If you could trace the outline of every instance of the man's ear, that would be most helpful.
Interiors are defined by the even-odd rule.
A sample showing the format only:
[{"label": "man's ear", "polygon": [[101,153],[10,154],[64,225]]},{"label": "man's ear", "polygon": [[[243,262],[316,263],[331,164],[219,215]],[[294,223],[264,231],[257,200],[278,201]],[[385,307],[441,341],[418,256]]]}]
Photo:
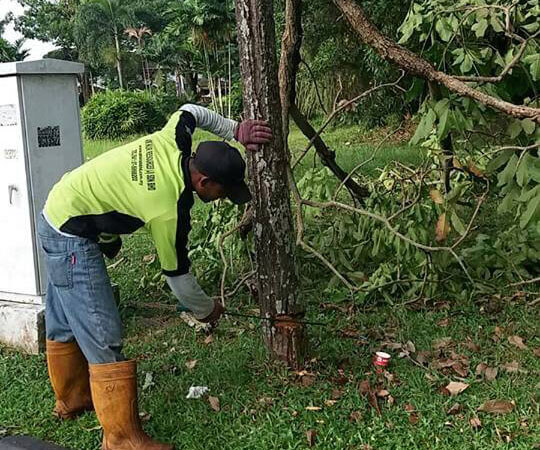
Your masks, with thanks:
[{"label": "man's ear", "polygon": [[211,181],[210,178],[204,175],[202,175],[199,180],[200,185],[203,187],[204,187]]}]

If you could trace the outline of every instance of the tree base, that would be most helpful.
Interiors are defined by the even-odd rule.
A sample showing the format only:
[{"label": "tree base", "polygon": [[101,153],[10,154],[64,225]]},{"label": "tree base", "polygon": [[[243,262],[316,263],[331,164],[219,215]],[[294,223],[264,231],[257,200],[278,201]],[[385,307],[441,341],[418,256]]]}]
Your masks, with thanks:
[{"label": "tree base", "polygon": [[298,323],[295,319],[288,315],[278,315],[275,322],[269,326],[265,335],[265,341],[273,359],[284,362],[290,368],[296,370],[301,369],[304,363],[307,346],[307,334],[304,324]]}]

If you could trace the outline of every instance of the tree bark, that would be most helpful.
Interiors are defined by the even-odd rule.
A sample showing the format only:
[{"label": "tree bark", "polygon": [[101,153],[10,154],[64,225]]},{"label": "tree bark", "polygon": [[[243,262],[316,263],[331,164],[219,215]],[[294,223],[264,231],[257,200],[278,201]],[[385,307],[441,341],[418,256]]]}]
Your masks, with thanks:
[{"label": "tree bark", "polygon": [[119,39],[118,32],[115,27],[114,33],[115,47],[115,51],[116,65],[119,81],[120,90],[124,88],[123,77],[121,54]]},{"label": "tree bark", "polygon": [[279,77],[280,95],[282,110],[283,134],[285,144],[287,147],[289,128],[289,115],[291,104],[295,103],[296,95],[296,78],[300,61],[300,50],[302,42],[302,36],[303,32],[301,19],[302,5],[302,0],[286,0],[285,11],[285,28],[282,36],[281,55],[278,77]]},{"label": "tree bark", "polygon": [[437,70],[427,61],[383,35],[369,20],[361,7],[352,0],[333,0],[349,22],[353,29],[363,42],[373,48],[382,58],[391,62],[412,74],[444,86],[451,91],[479,102],[496,110],[517,118],[530,118],[540,124],[540,109],[509,103],[475,89],[459,79]]},{"label": "tree bark", "polygon": [[287,183],[287,171],[288,159],[283,138],[282,115],[276,63],[274,17],[272,0],[236,0],[236,13],[241,71],[243,82],[244,111],[245,117],[267,120],[274,131],[271,143],[248,155],[248,166],[250,177],[250,185],[253,196],[253,223],[256,255],[258,296],[262,316],[271,320],[263,321],[263,338],[272,357],[283,361],[293,368],[301,367],[304,358],[306,337],[303,325],[294,320],[302,316],[304,311],[297,296],[298,281],[295,266],[294,243],[289,189]]}]

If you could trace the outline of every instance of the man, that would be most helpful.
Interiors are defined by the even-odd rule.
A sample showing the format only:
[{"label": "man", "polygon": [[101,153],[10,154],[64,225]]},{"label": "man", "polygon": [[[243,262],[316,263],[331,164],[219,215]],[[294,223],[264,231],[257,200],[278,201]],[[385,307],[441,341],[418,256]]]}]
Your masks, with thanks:
[{"label": "man", "polygon": [[132,360],[126,360],[122,353],[122,326],[106,269],[103,256],[114,257],[122,246],[119,235],[131,233],[140,228],[146,228],[152,235],[163,271],[172,290],[184,306],[190,309],[196,318],[206,323],[217,321],[224,311],[223,306],[206,295],[190,272],[187,243],[190,226],[190,210],[194,202],[193,191],[205,202],[228,197],[235,204],[244,204],[252,198],[244,181],[245,163],[237,149],[222,141],[209,141],[199,144],[195,156],[191,155],[192,135],[197,126],[228,140],[234,138],[252,151],[271,140],[271,131],[265,122],[250,120],[238,124],[198,105],[184,105],[171,118],[162,130],[105,153],[64,176],[50,193],[38,225],[38,229],[49,273],[46,309],[47,356],[49,375],[56,398],[55,414],[62,419],[72,418],[86,410],[95,410],[104,431],[102,450],[170,450],[172,446],[154,441],[142,431],[137,405],[136,363]]}]

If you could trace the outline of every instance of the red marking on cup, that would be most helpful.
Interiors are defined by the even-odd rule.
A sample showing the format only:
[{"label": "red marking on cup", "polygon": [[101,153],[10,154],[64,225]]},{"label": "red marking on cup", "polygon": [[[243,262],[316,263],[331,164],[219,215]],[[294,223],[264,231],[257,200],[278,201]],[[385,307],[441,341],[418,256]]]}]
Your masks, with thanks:
[{"label": "red marking on cup", "polygon": [[376,368],[376,372],[378,373],[382,373],[388,365],[391,357],[388,353],[382,352],[378,351],[380,352],[376,352],[373,358],[373,363]]}]

